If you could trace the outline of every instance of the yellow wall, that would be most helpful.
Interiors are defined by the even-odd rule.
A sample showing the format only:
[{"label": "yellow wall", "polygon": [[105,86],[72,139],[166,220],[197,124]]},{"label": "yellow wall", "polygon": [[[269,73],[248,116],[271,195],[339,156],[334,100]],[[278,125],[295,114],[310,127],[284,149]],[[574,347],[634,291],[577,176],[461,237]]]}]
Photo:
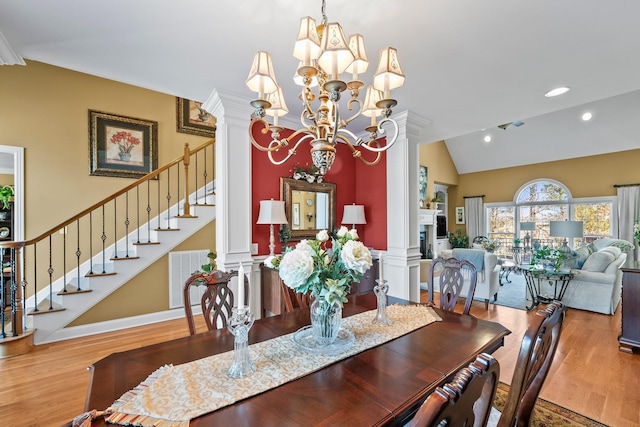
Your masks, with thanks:
[{"label": "yellow wall", "polygon": [[9,185],[15,184],[14,183],[14,176],[11,174],[0,174],[0,186]]},{"label": "yellow wall", "polygon": [[[25,238],[31,239],[131,183],[132,179],[122,178],[89,176],[89,155],[88,110],[94,110],[158,122],[158,166],[163,165],[182,155],[185,142],[196,148],[208,138],[176,132],[176,102],[173,96],[36,62],[28,61],[26,66],[0,66],[0,145],[25,147]],[[168,309],[168,268],[166,256],[78,320],[74,324],[101,320],[105,320]],[[185,249],[215,249],[215,237],[212,225],[180,246]]]},{"label": "yellow wall", "polygon": [[519,188],[530,181],[544,178],[558,181],[566,185],[574,198],[606,196],[617,195],[613,184],[627,184],[640,182],[640,171],[637,166],[640,162],[640,149],[594,156],[583,157],[572,159],[458,175],[443,142],[420,145],[420,164],[428,166],[430,198],[433,193],[433,183],[436,182],[450,185],[448,192],[448,215],[449,232],[460,227],[466,233],[466,227],[454,224],[455,206],[464,206],[464,197],[484,195],[484,203],[501,202],[511,202]]}]

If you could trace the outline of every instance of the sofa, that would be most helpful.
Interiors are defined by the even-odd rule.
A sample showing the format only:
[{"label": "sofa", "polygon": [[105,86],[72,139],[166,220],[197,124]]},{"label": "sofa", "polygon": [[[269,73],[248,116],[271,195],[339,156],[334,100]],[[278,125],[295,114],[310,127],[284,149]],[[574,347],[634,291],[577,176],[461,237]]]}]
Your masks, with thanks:
[{"label": "sofa", "polygon": [[621,267],[627,259],[627,252],[634,249],[630,242],[619,239],[604,238],[595,241],[587,245],[577,248],[566,261],[573,275],[562,300],[568,307],[606,314],[614,314],[621,300],[622,284],[622,274]]},{"label": "sofa", "polygon": [[[498,263],[497,255],[481,249],[472,249],[454,248],[456,249],[442,250],[440,256],[443,258],[449,258],[454,257],[458,259],[466,259],[476,266],[477,274],[477,281],[474,295],[474,299],[482,299],[485,303],[485,308],[488,308],[489,300],[492,298],[497,301],[497,294],[500,287],[500,266]],[[468,291],[468,283],[465,279],[465,283],[461,295],[465,295]]]}]

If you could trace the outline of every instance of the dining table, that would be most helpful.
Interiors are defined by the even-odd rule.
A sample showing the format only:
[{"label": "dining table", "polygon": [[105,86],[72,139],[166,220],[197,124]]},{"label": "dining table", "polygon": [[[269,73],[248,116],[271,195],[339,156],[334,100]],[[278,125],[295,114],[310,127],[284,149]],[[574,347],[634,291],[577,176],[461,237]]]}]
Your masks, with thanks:
[{"label": "dining table", "polygon": [[[403,425],[413,416],[426,397],[482,352],[491,353],[504,345],[504,337],[511,332],[501,324],[435,308],[434,312],[441,319],[392,340],[350,356],[294,380],[190,420],[189,427],[218,425],[249,426],[370,426]],[[169,364],[178,365],[234,350],[234,337],[227,329],[218,329],[160,343],[111,354],[89,366],[91,377],[84,410],[103,410],[113,404],[115,400],[142,382],[159,367]],[[298,310],[256,320],[249,332],[249,345],[294,333],[309,323],[309,309]],[[376,294],[370,293],[362,295],[352,295],[343,308],[343,318],[377,308]],[[416,304],[399,298],[388,297],[388,304]],[[104,419],[96,419],[92,426],[109,426]]]}]

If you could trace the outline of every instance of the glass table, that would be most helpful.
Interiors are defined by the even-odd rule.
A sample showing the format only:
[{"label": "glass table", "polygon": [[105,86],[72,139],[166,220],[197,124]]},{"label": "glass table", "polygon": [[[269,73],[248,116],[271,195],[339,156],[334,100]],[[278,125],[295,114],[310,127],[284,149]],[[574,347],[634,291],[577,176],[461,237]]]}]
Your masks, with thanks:
[{"label": "glass table", "polygon": [[517,267],[524,275],[527,287],[527,293],[531,296],[532,302],[531,306],[526,306],[527,310],[532,310],[542,303],[547,304],[555,300],[561,301],[573,276],[570,269],[562,268],[557,270],[547,269],[537,265],[528,265],[522,264]]}]

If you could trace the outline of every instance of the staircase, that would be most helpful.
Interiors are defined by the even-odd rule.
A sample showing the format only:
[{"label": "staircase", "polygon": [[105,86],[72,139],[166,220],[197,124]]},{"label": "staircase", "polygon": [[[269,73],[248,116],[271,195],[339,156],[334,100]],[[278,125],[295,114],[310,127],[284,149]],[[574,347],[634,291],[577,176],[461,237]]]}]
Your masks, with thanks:
[{"label": "staircase", "polygon": [[[194,218],[171,218],[171,231],[161,230],[152,230],[149,239],[153,244],[131,245],[127,251],[119,251],[118,258],[114,257],[114,244],[106,249],[108,263],[101,265],[102,253],[96,254],[93,259],[93,271],[104,271],[108,274],[86,275],[90,270],[90,262],[86,261],[80,267],[82,274],[80,287],[83,291],[77,292],[77,278],[70,280],[67,287],[68,291],[63,293],[64,279],[60,278],[52,286],[52,299],[48,288],[39,291],[37,298],[32,296],[25,302],[29,314],[27,321],[31,320],[29,327],[35,330],[34,341],[36,345],[75,337],[82,334],[77,331],[83,327],[64,328],[70,323],[166,254],[215,219],[215,205],[194,205]],[[38,300],[39,311],[34,313],[31,309]],[[118,245],[119,248],[124,248],[126,238],[122,238]],[[129,234],[129,241],[133,240],[139,229]],[[100,331],[93,327],[93,333]],[[126,327],[132,327],[129,322]],[[165,220],[167,214],[163,212]],[[71,288],[76,292],[69,292]]]},{"label": "staircase", "polygon": [[205,226],[215,219],[215,204],[214,181],[211,172],[214,168],[214,139],[192,150],[185,144],[184,155],[159,168],[41,235],[26,242],[0,242],[0,255],[4,262],[0,282],[0,358],[28,352],[34,345],[85,335],[131,326],[161,320],[158,315],[140,316],[145,319],[126,319],[87,326],[65,327],[70,323]]}]

